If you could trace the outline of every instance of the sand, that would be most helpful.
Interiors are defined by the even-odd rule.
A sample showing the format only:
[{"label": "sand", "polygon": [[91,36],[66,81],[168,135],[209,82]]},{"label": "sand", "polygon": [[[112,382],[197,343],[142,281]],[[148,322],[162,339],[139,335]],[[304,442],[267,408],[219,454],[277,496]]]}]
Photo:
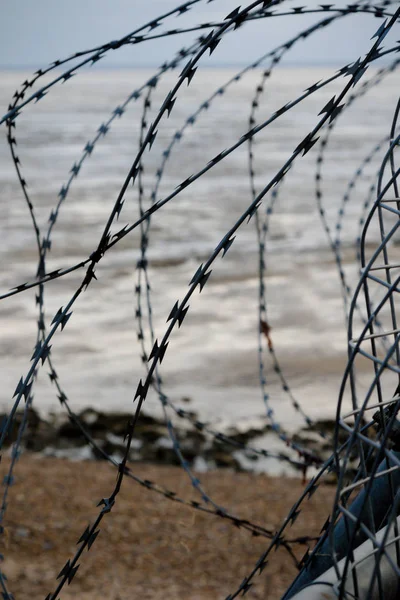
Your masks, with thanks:
[{"label": "sand", "polygon": [[[59,596],[63,600],[124,600],[136,598],[146,600],[177,599],[203,600],[223,599],[238,588],[242,580],[250,571],[269,542],[265,537],[253,537],[251,533],[216,516],[202,513],[189,507],[180,505],[126,478],[112,511],[105,516],[100,527],[101,531],[89,552],[85,550],[80,560],[80,567],[73,581],[64,587]],[[8,578],[8,588],[17,600],[42,600],[56,588],[56,578],[67,560],[72,558],[78,548],[77,541],[89,523],[93,523],[99,511],[96,505],[102,497],[111,495],[116,479],[116,469],[104,462],[87,461],[75,462],[62,459],[23,454],[17,463],[15,482],[10,489],[4,524],[5,528],[1,552],[5,555],[2,569]],[[300,479],[280,478],[219,470],[200,475],[206,492],[219,504],[239,517],[275,530],[305,485]],[[253,586],[245,596],[249,599],[278,599],[297,571],[284,550],[280,549],[271,555],[270,563],[263,573],[255,577]],[[334,491],[332,486],[321,486],[316,494],[304,504],[304,510],[287,535],[293,536],[317,534],[328,515]],[[178,467],[134,463],[133,467],[136,474],[165,486],[187,500],[199,499],[185,473]],[[0,466],[2,480],[7,470],[9,459],[4,456]],[[299,558],[304,554],[306,546],[298,546],[297,554]]]}]

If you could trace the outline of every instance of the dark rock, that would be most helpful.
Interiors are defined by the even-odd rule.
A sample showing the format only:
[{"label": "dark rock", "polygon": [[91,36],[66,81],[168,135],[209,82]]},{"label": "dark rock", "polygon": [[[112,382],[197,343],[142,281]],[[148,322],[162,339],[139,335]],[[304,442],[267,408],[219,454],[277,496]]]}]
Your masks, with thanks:
[{"label": "dark rock", "polygon": [[268,423],[264,423],[260,421],[260,422],[256,424],[249,424],[247,428],[245,423],[239,427],[230,427],[223,433],[228,437],[237,442],[241,444],[247,444],[251,440],[268,432],[271,431],[271,427]]},{"label": "dark rock", "polygon": [[[37,411],[29,407],[26,429],[23,436],[21,447],[31,451],[43,452],[47,455],[65,456],[104,459],[104,454],[122,458],[126,448],[126,436],[128,423],[132,421],[132,413],[106,413],[90,408],[85,409],[78,414],[76,419],[66,414],[49,414],[48,420],[42,419]],[[191,467],[201,456],[212,469],[216,466],[238,470],[243,470],[233,454],[238,451],[238,446],[219,440],[198,428],[188,427],[188,422],[182,418],[178,420],[179,426],[175,424],[175,434],[179,442],[179,446],[186,461]],[[163,421],[142,412],[136,426],[129,453],[129,459],[166,464],[180,465],[180,461],[174,449],[174,445],[169,437],[167,427]],[[231,427],[226,433],[239,443],[244,443],[270,429],[261,422],[259,426],[241,424],[240,428]],[[17,439],[18,428],[23,418],[23,411],[16,412],[15,421],[5,443],[7,447]],[[97,445],[98,449],[90,447],[81,426]]]},{"label": "dark rock", "polygon": [[217,452],[212,455],[212,459],[213,459],[217,467],[230,468],[236,471],[241,471],[243,470],[236,458],[232,454],[223,452]]},{"label": "dark rock", "polygon": [[[127,426],[132,418],[132,413],[105,413],[88,408],[77,415],[79,421],[81,422],[85,429],[91,436],[103,439],[106,433],[110,432],[118,436],[124,436],[127,430]],[[59,427],[59,435],[66,437],[80,437],[81,433],[74,421],[69,420]],[[150,426],[162,425],[162,422],[149,415],[141,413],[136,427],[138,432],[141,429]]]},{"label": "dark rock", "polygon": [[162,464],[176,465],[180,465],[180,460],[173,448],[158,447],[155,452],[154,458],[156,459],[151,462],[156,462]]},{"label": "dark rock", "polygon": [[[57,439],[56,430],[47,422],[41,419],[37,411],[29,406],[27,413],[26,424],[23,436],[23,444],[25,448],[31,451],[41,451],[47,446],[53,443]],[[7,447],[14,443],[18,439],[19,430],[24,418],[24,411],[17,411],[14,421],[5,439],[4,445]],[[0,417],[0,421],[5,423],[8,415],[2,414]]]},{"label": "dark rock", "polygon": [[149,443],[153,443],[162,437],[166,435],[166,427],[161,425],[141,425],[138,423],[135,429],[135,437]]}]

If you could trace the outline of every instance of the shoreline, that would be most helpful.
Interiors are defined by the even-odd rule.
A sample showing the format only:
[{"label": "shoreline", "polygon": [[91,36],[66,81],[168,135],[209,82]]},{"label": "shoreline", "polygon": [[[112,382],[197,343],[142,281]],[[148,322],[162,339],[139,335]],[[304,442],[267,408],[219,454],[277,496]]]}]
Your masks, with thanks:
[{"label": "shoreline", "polygon": [[[316,466],[330,455],[330,438],[335,424],[331,421],[320,421],[309,427],[300,429],[293,434],[293,439],[305,452],[297,452],[284,445],[275,435],[265,416],[215,428],[209,423],[198,420],[197,413],[180,408],[173,417],[173,433],[161,418],[142,412],[136,426],[128,457],[133,463],[141,462],[152,464],[180,466],[180,460],[176,452],[177,445],[190,468],[198,472],[204,472],[218,468],[225,468],[238,472],[268,473],[274,475],[299,476],[304,473],[305,456],[314,457],[308,464]],[[106,413],[90,408],[82,410],[79,414],[54,414],[43,417],[31,406],[28,410],[27,425],[22,437],[21,449],[47,457],[66,458],[73,460],[104,460],[121,461],[125,452],[127,427],[132,417],[130,413],[110,412]],[[23,418],[23,411],[17,411],[11,432],[5,439],[6,454],[11,456]],[[6,415],[0,415],[0,421],[5,421]],[[323,431],[324,439],[318,431]]]}]

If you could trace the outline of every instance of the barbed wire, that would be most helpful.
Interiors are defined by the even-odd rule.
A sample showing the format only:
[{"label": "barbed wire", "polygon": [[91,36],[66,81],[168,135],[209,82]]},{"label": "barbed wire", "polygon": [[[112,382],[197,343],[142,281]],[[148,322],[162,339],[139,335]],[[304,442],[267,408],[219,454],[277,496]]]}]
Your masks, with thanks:
[{"label": "barbed wire", "polygon": [[[84,548],[90,550],[98,535],[103,518],[113,509],[125,475],[145,487],[181,504],[227,519],[235,525],[270,539],[270,544],[250,573],[227,600],[248,592],[255,574],[263,572],[272,549],[284,548],[299,568],[301,577],[323,544],[329,543],[331,562],[338,578],[340,598],[345,597],[349,568],[354,575],[354,548],[367,538],[375,544],[381,523],[376,522],[371,497],[382,459],[387,467],[391,501],[387,524],[394,523],[396,539],[392,542],[388,525],[375,555],[376,566],[369,589],[370,594],[377,577],[380,591],[385,590],[378,564],[384,555],[399,576],[400,571],[385,548],[386,542],[395,543],[399,565],[400,552],[396,520],[398,500],[392,466],[400,467],[400,459],[387,445],[392,436],[399,402],[390,400],[391,413],[388,422],[382,407],[379,413],[381,432],[377,442],[367,434],[378,418],[365,422],[364,416],[375,390],[381,407],[385,401],[380,378],[385,370],[399,374],[399,333],[393,296],[400,279],[391,280],[387,246],[399,226],[400,220],[386,234],[382,210],[389,210],[400,217],[400,206],[387,208],[384,198],[391,186],[398,200],[397,178],[394,151],[400,139],[395,134],[399,109],[395,114],[390,131],[390,147],[380,167],[377,184],[370,186],[370,198],[364,202],[364,216],[376,190],[378,197],[368,215],[360,218],[359,226],[364,228],[358,244],[362,273],[353,295],[342,266],[340,234],[350,194],[365,168],[387,143],[387,137],[369,153],[349,183],[336,219],[336,238],[328,223],[322,203],[322,170],[325,148],[339,116],[396,68],[399,61],[395,60],[351,93],[371,63],[400,51],[399,43],[383,50],[382,42],[400,16],[400,8],[390,13],[391,0],[375,5],[357,2],[344,8],[326,4],[312,10],[302,7],[274,11],[284,0],[256,0],[244,8],[235,8],[223,20],[149,34],[173,17],[186,13],[202,0],[191,0],[151,21],[120,39],[54,62],[23,83],[0,122],[7,125],[9,145],[18,180],[30,213],[38,252],[38,266],[35,280],[18,285],[0,296],[4,299],[37,287],[38,322],[36,341],[29,370],[19,381],[14,394],[15,401],[0,430],[0,449],[10,434],[21,399],[25,400],[23,415],[13,447],[0,510],[0,535],[7,506],[7,500],[33,401],[33,386],[39,370],[46,362],[61,405],[89,444],[118,469],[117,481],[109,496],[100,499],[98,517],[80,536],[78,549],[60,571],[55,589],[45,599],[55,600],[66,583],[70,584],[75,577]],[[272,368],[293,408],[310,427],[315,424],[296,398],[281,366],[270,335],[265,278],[265,254],[269,220],[278,197],[278,191],[296,160],[307,154],[319,142],[320,151],[317,158],[316,187],[317,206],[339,271],[351,350],[339,397],[336,429],[330,458],[322,464],[322,458],[294,440],[276,419],[267,388],[263,341],[268,349]],[[261,391],[272,432],[298,455],[298,460],[285,453],[255,448],[237,441],[175,405],[164,392],[160,367],[176,325],[180,328],[189,309],[189,301],[197,287],[201,293],[209,280],[213,263],[229,251],[241,226],[253,218],[255,222],[259,254],[259,311],[258,350]],[[92,437],[71,408],[54,365],[50,349],[70,319],[77,300],[96,278],[96,268],[108,251],[138,227],[140,234],[140,257],[137,263],[136,296],[137,335],[146,374],[139,382],[133,398],[136,408],[127,425],[124,454],[119,462],[107,454]],[[86,144],[81,158],[75,162],[51,212],[46,233],[42,236],[17,150],[16,123],[23,109],[43,99],[60,82],[65,83],[87,65],[94,65],[110,51],[124,46],[202,30],[209,31],[161,66],[154,76],[128,96],[99,128],[94,138]],[[249,205],[194,274],[186,294],[174,304],[167,320],[168,325],[160,341],[154,335],[148,253],[151,220],[165,205],[245,143],[248,144],[251,199]],[[272,457],[305,469],[312,465],[319,468],[276,533],[230,513],[215,503],[205,490],[186,460],[169,411],[220,441],[264,457]],[[123,116],[129,104],[144,97],[140,125],[139,148],[108,218],[97,246],[88,258],[74,265],[47,272],[46,259],[52,245],[52,233],[72,185],[97,144],[106,136],[115,120]],[[186,121],[163,152],[148,206],[144,206],[144,150],[151,150],[156,139],[160,122],[171,114],[183,84],[191,85],[202,58],[214,52],[224,37],[245,24],[272,17],[321,13],[333,13],[262,56],[217,89]],[[256,111],[267,80],[281,60],[296,44],[339,19],[356,14],[370,14],[384,20],[377,31],[368,54],[316,83],[295,99],[277,110],[266,120],[256,124]],[[158,197],[165,164],[187,128],[195,125],[200,115],[248,71],[259,67],[269,58],[269,67],[264,69],[252,103],[247,132],[163,198]],[[130,451],[140,413],[150,388],[154,388],[161,403],[165,424],[174,450],[204,504],[180,498],[175,492],[135,476],[128,465]],[[274,176],[257,191],[255,186],[254,137],[310,96],[343,77],[349,78],[341,90],[319,112],[320,119],[289,156]],[[320,535],[285,538],[285,530],[298,518],[302,502],[314,494],[322,477],[333,471],[339,480],[332,512]],[[49,329],[45,325],[45,284],[83,268],[85,273],[76,291],[54,316]],[[373,361],[374,378],[363,404],[357,402],[354,363],[359,354]],[[184,66],[174,86],[148,125],[153,94],[165,73],[178,67],[184,61]],[[123,208],[129,184],[137,185],[139,216],[135,222],[113,232]],[[369,262],[365,256],[365,236],[374,213],[379,215],[381,242]],[[355,516],[346,506],[352,490],[361,485],[365,486],[363,505],[367,506],[369,529],[363,519],[363,509]],[[346,520],[350,552],[342,556],[336,550],[335,525]],[[342,412],[343,396],[348,378],[352,389],[354,424],[350,426]],[[40,79],[72,61],[78,62],[33,93],[29,91]],[[369,299],[369,280],[382,285],[385,291],[383,298],[373,304]],[[350,487],[346,482],[350,460],[354,458],[355,449],[361,463]],[[315,542],[315,548],[299,561],[291,546]],[[358,310],[364,327],[361,336],[354,341],[352,331],[354,315]],[[383,254],[386,281],[372,274],[375,262]],[[391,309],[391,331],[378,316],[388,301]],[[0,569],[0,585],[4,599],[12,600],[5,575]],[[385,358],[380,358],[374,338],[382,341]],[[366,300],[366,317],[362,311],[359,296],[362,289]],[[265,199],[267,204],[263,223],[258,210]],[[383,187],[383,175],[389,162],[391,175]],[[365,339],[371,343],[372,353],[360,348]],[[346,443],[339,443],[340,428],[348,434]],[[147,332],[143,318],[144,306],[147,314]],[[343,570],[338,563],[343,557],[346,562]]]}]

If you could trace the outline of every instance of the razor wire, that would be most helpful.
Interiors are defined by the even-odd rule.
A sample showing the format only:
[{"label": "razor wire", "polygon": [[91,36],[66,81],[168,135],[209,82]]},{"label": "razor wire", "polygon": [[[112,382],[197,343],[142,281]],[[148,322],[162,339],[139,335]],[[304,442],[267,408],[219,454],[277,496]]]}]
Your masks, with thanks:
[{"label": "razor wire", "polygon": [[[216,505],[204,491],[184,457],[172,422],[168,416],[167,407],[183,418],[220,440],[266,456],[273,456],[307,468],[311,464],[320,465],[322,460],[294,442],[275,419],[268,397],[262,357],[262,332],[266,338],[274,369],[295,410],[302,414],[308,426],[313,423],[293,395],[273,347],[266,317],[266,298],[263,277],[265,269],[264,255],[268,221],[278,197],[277,190],[297,158],[308,153],[317,141],[316,134],[326,129],[328,136],[339,115],[355,98],[369,90],[366,83],[356,95],[346,97],[373,61],[399,51],[399,44],[384,51],[380,46],[399,15],[400,8],[393,15],[388,9],[392,3],[388,1],[376,6],[357,3],[344,8],[327,5],[311,10],[301,7],[275,12],[270,9],[284,1],[256,1],[242,9],[234,9],[223,21],[167,31],[156,35],[140,35],[145,29],[152,31],[171,16],[184,14],[201,0],[193,0],[165,14],[118,41],[56,61],[46,69],[37,71],[32,79],[26,80],[14,96],[15,101],[1,120],[8,128],[8,139],[19,182],[30,212],[39,254],[37,277],[35,281],[18,285],[9,292],[1,295],[0,300],[38,286],[36,300],[39,310],[37,339],[29,372],[19,381],[14,395],[15,403],[1,430],[0,448],[10,432],[19,403],[25,398],[24,416],[13,449],[10,470],[5,479],[5,490],[0,515],[2,522],[6,510],[8,489],[12,482],[29,409],[33,402],[32,388],[39,368],[47,361],[51,380],[56,386],[60,402],[87,440],[118,468],[117,483],[110,496],[101,500],[98,505],[103,507],[93,525],[88,526],[78,542],[80,546],[74,557],[66,563],[59,575],[60,582],[47,599],[55,600],[66,582],[70,584],[79,567],[78,561],[85,547],[90,548],[99,533],[98,527],[105,515],[112,510],[125,474],[169,498],[230,520],[250,530],[256,535],[272,537],[270,546],[230,599],[251,589],[253,575],[265,568],[267,556],[273,548],[284,547],[297,562],[290,544],[311,542],[315,538],[285,539],[282,532],[298,517],[301,502],[316,491],[319,480],[326,471],[336,471],[338,478],[338,491],[331,519],[323,529],[333,548],[333,526],[340,512],[343,519],[352,517],[343,501],[349,487],[344,485],[349,459],[356,447],[362,463],[354,484],[372,487],[381,454],[398,466],[399,462],[385,446],[391,435],[395,414],[393,410],[388,424],[381,408],[379,425],[386,428],[379,444],[364,435],[377,419],[365,425],[362,419],[373,390],[378,389],[378,404],[384,403],[379,378],[384,369],[400,372],[389,360],[398,352],[398,336],[393,298],[399,282],[391,283],[386,248],[397,227],[387,235],[381,224],[381,245],[368,264],[363,255],[363,240],[360,245],[363,271],[351,305],[349,319],[349,340],[353,348],[344,382],[350,377],[352,389],[356,386],[353,364],[362,342],[354,344],[350,332],[353,315],[358,305],[357,297],[362,288],[367,298],[367,318],[361,338],[371,341],[372,353],[362,353],[375,364],[375,378],[365,403],[359,407],[354,395],[356,422],[353,430],[341,416],[341,393],[333,455],[312,480],[276,535],[231,514]],[[177,132],[163,156],[163,162],[157,174],[149,208],[143,206],[143,157],[145,148],[151,149],[156,138],[158,123],[173,110],[177,95],[185,80],[189,86],[196,74],[199,62],[206,52],[213,53],[224,37],[249,22],[264,18],[322,12],[335,13],[264,56],[245,70],[259,66],[267,56],[271,57],[271,68],[265,71],[256,95],[262,93],[265,80],[284,54],[300,40],[327,26],[337,18],[362,12],[386,19],[375,34],[373,46],[365,58],[343,68],[335,75],[313,84],[301,96],[277,110],[268,120],[256,126],[254,109],[251,114],[248,131],[234,144],[215,157],[202,169],[185,180],[169,196],[156,200],[165,163],[173,147],[182,137],[182,131]],[[301,460],[297,461],[282,453],[276,454],[242,445],[175,406],[162,391],[159,369],[175,325],[181,326],[189,308],[188,302],[197,287],[202,291],[211,274],[210,267],[218,256],[224,257],[234,241],[239,227],[255,215],[260,253],[260,288],[259,321],[267,326],[259,329],[260,378],[263,396],[272,429],[284,443],[297,452]],[[140,225],[141,257],[138,263],[137,303],[138,333],[147,375],[139,382],[134,398],[138,407],[127,426],[126,447],[122,460],[118,463],[100,449],[71,410],[52,361],[50,343],[59,328],[62,332],[72,314],[72,309],[82,292],[87,290],[95,275],[96,266],[110,249]],[[41,101],[57,83],[66,82],[84,66],[98,62],[109,51],[123,46],[202,29],[211,29],[207,36],[202,36],[188,49],[183,49],[139,90],[134,91],[125,102],[116,108],[108,121],[101,125],[94,139],[87,144],[80,160],[73,165],[68,182],[60,190],[56,207],[50,214],[48,231],[42,239],[16,149],[15,129],[17,118],[32,101]],[[151,296],[146,254],[149,240],[150,220],[169,201],[247,141],[250,157],[251,203],[236,223],[229,229],[205,263],[198,268],[189,285],[189,290],[181,302],[177,301],[168,317],[169,324],[160,343],[155,339],[151,316]],[[123,115],[129,102],[138,99],[146,93],[142,115],[139,149],[119,194],[97,247],[88,258],[75,265],[47,273],[45,259],[51,249],[51,233],[73,180],[78,176],[85,160],[92,154],[94,147],[107,133],[114,119]],[[127,464],[130,449],[140,411],[151,385],[155,387],[162,404],[167,429],[181,463],[205,504],[180,500],[174,493],[133,475]],[[321,119],[297,147],[276,174],[260,192],[256,193],[252,163],[253,137],[306,98],[343,76],[351,78],[339,93],[320,111]],[[44,324],[45,283],[86,267],[86,273],[74,295],[55,315],[48,332]],[[165,72],[188,59],[175,85],[166,97],[152,124],[147,127],[147,116],[152,92]],[[139,219],[112,234],[111,229],[123,209],[125,194],[130,183],[138,186]],[[379,181],[378,198],[370,214],[377,211],[382,222],[383,196],[392,185],[398,198],[393,150],[399,141],[395,137],[396,115],[391,130],[391,148],[380,170],[380,180],[389,159],[392,175],[382,192]],[[83,56],[87,57],[25,99],[30,87],[54,69]],[[388,300],[391,304],[393,331],[375,334],[374,327],[383,328],[377,315]],[[387,291],[384,300],[373,306],[368,299],[368,278],[384,286]],[[184,127],[194,125],[200,111],[207,110],[214,99],[224,93],[229,84],[240,79],[240,72],[201,106],[198,112],[188,119]],[[391,335],[396,337],[384,360],[378,358],[374,338],[385,339]],[[386,282],[369,273],[380,252],[385,255]],[[146,290],[150,353],[146,347],[142,316],[142,287]],[[345,597],[346,573],[342,577],[334,551],[332,564],[341,578],[340,597]],[[264,197],[269,203],[265,222],[261,228],[258,210]],[[369,471],[365,463],[374,453],[363,448],[365,442],[378,452],[374,467]],[[14,597],[7,589],[5,575],[0,572],[0,581],[4,599]],[[341,448],[338,444],[338,430],[341,426],[350,437]],[[332,247],[340,267],[340,245],[338,236]],[[343,207],[338,214],[338,225],[345,216]],[[388,556],[382,543],[377,554]],[[298,566],[309,563],[308,552]],[[366,525],[358,518],[355,530]],[[383,72],[371,84],[379,84]],[[375,529],[365,536],[374,539]],[[372,219],[367,217],[364,233]],[[399,208],[390,210],[400,216]],[[375,150],[365,164],[380,150]],[[369,501],[370,521],[373,512]],[[346,284],[345,303],[349,294]],[[342,462],[337,457],[346,454]]]},{"label": "razor wire", "polygon": [[[279,376],[283,390],[289,397],[293,408],[302,415],[307,426],[314,426],[313,420],[306,414],[298,400],[294,397],[287,379],[281,367],[269,334],[270,328],[267,319],[266,297],[265,290],[265,245],[269,218],[273,211],[273,207],[276,203],[279,186],[271,193],[271,199],[267,206],[264,224],[261,227],[259,213],[256,214],[257,239],[260,251],[260,265],[259,284],[260,292],[259,317],[260,325],[259,342],[260,380],[264,401],[267,407],[267,414],[272,418],[273,410],[269,405],[269,395],[265,391],[266,383],[264,371],[262,340],[263,334],[267,339],[267,346],[273,362],[273,369]],[[333,244],[329,226],[326,221],[321,203],[322,194],[320,189],[321,169],[323,151],[327,143],[327,137],[337,122],[336,118],[328,126],[326,138],[319,143],[320,150],[317,160],[316,184],[317,188],[316,194],[319,211],[336,259],[342,283],[345,311],[347,304],[347,296],[351,292],[344,280],[344,273],[340,265],[339,243]],[[271,75],[273,69],[280,61],[286,51],[290,49],[300,39],[306,39],[315,29],[328,26],[336,17],[332,17],[317,24],[313,27],[303,32],[286,44],[282,52],[273,58],[269,69],[264,70],[252,102],[252,107],[249,122],[249,129],[255,124],[255,112],[259,104],[260,97],[264,91],[266,81]],[[381,82],[384,75],[391,72],[397,65],[397,60],[388,68],[379,70],[372,82],[364,82],[358,92],[350,96],[347,107],[357,98],[366,93],[370,85],[377,85]],[[254,181],[254,138],[249,138],[249,172],[252,197],[255,198],[256,192]],[[336,226],[338,232],[340,229],[340,219],[344,213],[343,207],[338,212],[338,222]],[[277,423],[273,423],[274,430],[279,431],[282,427]],[[325,432],[316,430],[322,438],[326,438]],[[348,184],[352,188],[356,184],[353,180]],[[362,171],[358,170],[357,176],[361,175]],[[284,441],[288,441],[287,435]],[[348,194],[344,197],[348,199]]]},{"label": "razor wire", "polygon": [[[325,20],[303,31],[281,46],[262,57],[250,66],[239,72],[202,104],[196,112],[188,117],[184,125],[173,137],[168,147],[163,153],[162,163],[156,173],[156,185],[150,196],[152,201],[155,202],[162,177],[167,162],[175,143],[179,142],[184,134],[186,127],[194,125],[202,111],[208,110],[212,101],[225,93],[229,85],[240,80],[249,69],[254,69],[270,57],[270,68],[264,72],[264,77],[271,74],[273,67],[278,64],[286,52],[293,47],[296,42],[307,37],[314,31],[325,26],[343,14]],[[148,244],[148,234],[149,226],[144,234],[141,229],[141,244],[142,252],[138,280],[138,289],[142,289],[140,284],[141,269],[145,273],[146,285],[146,299],[149,327],[152,343],[154,343],[154,334],[151,319],[150,287],[146,265],[145,255]],[[138,337],[142,344],[142,356],[144,363],[147,356],[144,347],[143,339],[142,310],[140,300],[142,294],[138,293],[137,315],[138,319]],[[282,433],[285,442],[289,443],[301,456],[307,457],[311,463],[318,459],[292,442],[286,434]],[[181,409],[177,409],[163,393],[160,398],[163,405],[168,404],[178,416],[187,418],[193,422],[193,418]],[[272,345],[270,350],[274,357],[274,370],[279,373],[285,391],[292,395],[278,363]],[[278,431],[280,426],[274,421],[273,411],[266,400],[267,415],[270,420],[274,431]],[[297,411],[303,412],[300,406],[291,395],[293,406]],[[221,441],[226,441],[231,444],[228,438],[219,433],[213,432]],[[312,420],[303,413],[308,425],[312,425]],[[254,118],[250,117],[249,128],[255,124]],[[142,190],[139,182],[139,202],[141,202]],[[201,427],[209,433],[212,431],[202,423]],[[260,451],[246,447],[252,452],[260,455]],[[261,455],[267,456],[266,451],[262,450]],[[258,213],[256,213],[256,222],[258,225]],[[148,106],[148,102],[146,101],[144,111]],[[264,399],[267,400],[268,396],[264,393]],[[161,383],[158,375],[157,384]],[[255,100],[251,105],[255,108]],[[272,458],[277,456],[269,453]],[[322,432],[321,437],[325,437]],[[145,116],[141,121],[144,122]],[[251,143],[252,137],[248,142]],[[276,196],[274,189],[273,195]]]}]

